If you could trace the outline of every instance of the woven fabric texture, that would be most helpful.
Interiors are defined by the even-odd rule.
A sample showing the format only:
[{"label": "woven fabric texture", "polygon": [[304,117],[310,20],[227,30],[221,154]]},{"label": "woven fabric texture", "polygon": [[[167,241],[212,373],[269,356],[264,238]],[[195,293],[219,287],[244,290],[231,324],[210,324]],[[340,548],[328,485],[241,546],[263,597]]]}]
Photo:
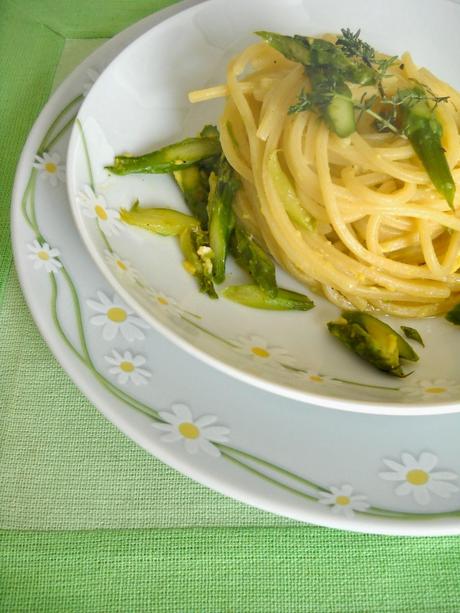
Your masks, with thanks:
[{"label": "woven fabric texture", "polygon": [[3,587],[0,591],[0,610],[10,613],[27,611],[42,612],[158,612],[215,613],[219,612],[276,613],[342,613],[346,612],[407,613],[453,613],[459,611],[460,583],[458,579],[460,556],[458,541],[451,539],[412,539],[356,535],[313,527],[271,528],[217,528],[186,530],[106,531],[71,533],[9,533],[3,535],[0,554]]}]

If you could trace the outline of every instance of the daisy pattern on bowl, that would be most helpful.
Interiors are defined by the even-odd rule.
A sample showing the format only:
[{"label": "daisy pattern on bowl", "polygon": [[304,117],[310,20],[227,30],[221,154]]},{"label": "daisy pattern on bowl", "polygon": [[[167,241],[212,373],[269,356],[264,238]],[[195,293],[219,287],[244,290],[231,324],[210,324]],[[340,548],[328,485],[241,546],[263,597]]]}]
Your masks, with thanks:
[{"label": "daisy pattern on bowl", "polygon": [[234,342],[236,351],[241,354],[249,357],[255,362],[273,365],[294,365],[294,359],[283,348],[270,345],[264,338],[254,335],[246,337],[239,336]]},{"label": "daisy pattern on bowl", "polygon": [[401,391],[408,399],[429,401],[432,400],[456,398],[460,400],[460,382],[452,379],[442,379],[424,379],[407,386],[401,387]]},{"label": "daisy pattern on bowl", "polygon": [[119,211],[108,207],[104,197],[100,194],[96,194],[89,185],[85,185],[77,195],[76,200],[81,207],[84,215],[90,218],[97,219],[102,230],[107,236],[118,235],[123,226],[120,220]]},{"label": "daisy pattern on bowl", "polygon": [[57,153],[50,153],[44,152],[42,156],[38,155],[35,156],[35,161],[32,166],[37,169],[41,178],[49,181],[52,186],[55,187],[61,182],[65,181],[65,165],[61,163],[61,156]]},{"label": "daisy pattern on bowl", "polygon": [[87,80],[84,82],[82,90],[83,96],[85,96],[85,98],[101,74],[96,70],[92,68],[90,68],[86,70],[86,72]]},{"label": "daisy pattern on bowl", "polygon": [[320,372],[307,369],[289,369],[288,371],[294,376],[297,381],[299,379],[308,384],[311,384],[315,386],[321,386],[324,384],[332,382],[332,379],[326,375],[320,373]]},{"label": "daisy pattern on bowl", "polygon": [[175,318],[180,316],[185,312],[182,308],[178,303],[176,299],[162,292],[150,287],[147,290],[148,297],[153,300],[153,302],[161,308],[167,311],[169,315],[171,315]]},{"label": "daisy pattern on bowl", "polygon": [[114,295],[111,301],[102,291],[98,291],[97,296],[100,302],[90,299],[86,301],[89,307],[98,313],[90,318],[90,323],[96,326],[101,326],[103,339],[107,341],[113,340],[119,333],[128,341],[143,340],[145,336],[141,329],[148,329],[149,325],[140,318],[115,295]]},{"label": "daisy pattern on bowl", "polygon": [[429,452],[422,452],[418,459],[409,453],[401,453],[401,463],[390,459],[382,459],[383,463],[392,470],[388,472],[380,472],[379,475],[384,480],[400,482],[393,492],[398,496],[412,495],[416,503],[424,506],[430,503],[432,493],[442,498],[448,498],[453,494],[459,491],[459,487],[449,481],[458,480],[458,475],[450,471],[433,471],[434,467],[438,464],[438,460],[437,456]]},{"label": "daisy pattern on bowl", "polygon": [[345,484],[339,487],[333,486],[329,487],[330,492],[320,492],[318,502],[324,505],[330,506],[332,513],[345,516],[349,518],[353,517],[356,511],[362,512],[368,509],[370,505],[366,496],[359,494],[353,494],[354,489],[350,484]]},{"label": "daisy pattern on bowl", "polygon": [[27,247],[30,252],[28,256],[33,262],[33,268],[36,270],[43,268],[49,273],[55,273],[62,267],[62,263],[57,259],[60,255],[60,251],[55,248],[51,248],[47,242],[41,244],[38,240],[34,240],[33,243],[27,245]]},{"label": "daisy pattern on bowl", "polygon": [[228,442],[228,435],[230,430],[226,427],[214,425],[218,417],[211,415],[204,415],[194,420],[192,413],[186,404],[176,403],[171,406],[171,411],[162,411],[158,414],[165,423],[160,423],[156,422],[151,425],[164,433],[160,438],[161,441],[168,443],[173,443],[181,440],[187,452],[194,455],[200,451],[217,458],[221,455],[220,450],[212,443],[223,443]]},{"label": "daisy pattern on bowl", "polygon": [[106,260],[110,267],[115,270],[115,272],[124,277],[134,282],[139,281],[141,277],[140,273],[135,269],[129,261],[121,257],[114,252],[106,250],[104,252]]},{"label": "daisy pattern on bowl", "polygon": [[104,357],[105,359],[111,366],[108,373],[115,375],[118,383],[124,385],[129,382],[139,385],[148,383],[147,379],[151,378],[151,372],[141,367],[146,364],[146,359],[141,355],[133,355],[130,351],[126,351],[122,354],[115,350],[112,350],[112,354]]}]

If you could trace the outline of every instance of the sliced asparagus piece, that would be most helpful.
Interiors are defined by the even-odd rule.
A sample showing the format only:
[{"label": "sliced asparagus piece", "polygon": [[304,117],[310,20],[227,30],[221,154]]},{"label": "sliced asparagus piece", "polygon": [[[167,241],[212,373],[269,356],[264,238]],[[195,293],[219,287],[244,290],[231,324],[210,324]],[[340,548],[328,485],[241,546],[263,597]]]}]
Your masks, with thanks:
[{"label": "sliced asparagus piece", "polygon": [[314,303],[305,295],[289,290],[278,288],[276,296],[272,296],[256,285],[237,285],[227,287],[223,292],[224,297],[240,304],[254,308],[270,310],[298,310],[307,311],[314,307]]}]

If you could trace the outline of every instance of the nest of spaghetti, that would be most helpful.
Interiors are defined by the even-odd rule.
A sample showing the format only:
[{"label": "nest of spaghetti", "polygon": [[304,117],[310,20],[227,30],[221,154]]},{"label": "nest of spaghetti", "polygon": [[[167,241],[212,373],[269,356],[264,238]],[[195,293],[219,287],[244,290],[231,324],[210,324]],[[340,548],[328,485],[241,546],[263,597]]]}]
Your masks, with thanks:
[{"label": "nest of spaghetti", "polygon": [[[373,53],[369,68],[385,67],[379,79],[346,80],[346,91],[339,89],[337,108],[332,108],[330,92],[323,107],[315,89],[319,80],[296,55],[266,33],[261,33],[266,41],[248,47],[228,64],[226,84],[191,94],[191,99],[197,101],[224,95],[226,100],[219,127],[223,153],[242,181],[233,206],[239,220],[287,272],[341,308],[383,312],[402,317],[429,317],[447,312],[460,298],[460,228],[458,186],[460,179],[460,94],[424,68],[417,68],[408,53],[396,59]],[[306,48],[314,40],[337,47],[337,38],[329,36],[317,39],[304,39]],[[413,130],[423,124],[431,129],[431,140]],[[353,117],[341,108],[341,100],[352,99]],[[409,132],[407,116],[418,113]],[[407,92],[420,92],[413,97],[408,105]],[[353,120],[351,130],[346,121]]]}]

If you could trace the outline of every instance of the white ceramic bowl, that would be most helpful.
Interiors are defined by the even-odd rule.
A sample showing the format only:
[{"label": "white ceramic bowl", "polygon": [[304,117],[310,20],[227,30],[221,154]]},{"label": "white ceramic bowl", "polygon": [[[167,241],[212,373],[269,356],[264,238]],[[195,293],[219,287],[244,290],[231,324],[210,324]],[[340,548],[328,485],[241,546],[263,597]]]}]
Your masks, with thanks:
[{"label": "white ceramic bowl", "polygon": [[[413,374],[403,380],[378,372],[345,349],[327,332],[326,322],[337,317],[338,309],[323,299],[313,295],[317,307],[309,312],[274,312],[249,309],[221,298],[215,302],[198,292],[195,280],[184,271],[176,239],[155,236],[119,223],[117,210],[139,200],[143,206],[164,206],[187,211],[173,180],[168,175],[134,175],[116,178],[103,168],[120,152],[140,154],[194,134],[206,123],[216,122],[222,109],[222,100],[190,106],[187,100],[188,91],[223,82],[228,59],[256,38],[250,33],[259,29],[313,34],[348,27],[361,28],[366,39],[382,50],[393,54],[409,49],[418,63],[426,65],[455,86],[460,86],[454,58],[459,56],[459,7],[434,0],[404,0],[402,11],[400,0],[375,0],[371,6],[364,0],[292,0],[281,2],[274,0],[231,1],[211,0],[181,13],[144,34],[120,54],[98,79],[82,106],[69,143],[67,170],[70,201],[79,231],[93,259],[121,299],[180,346],[215,367],[249,383],[289,397],[337,408],[385,413],[399,406],[417,413],[457,411],[460,406],[460,372],[456,348],[458,331],[441,318],[416,322],[427,348],[418,350],[421,358]],[[310,293],[279,269],[277,278],[281,286]],[[247,282],[247,278],[230,262],[227,283]],[[98,218],[94,213],[94,197],[103,207]],[[390,322],[396,329],[405,321],[392,318]]]}]

